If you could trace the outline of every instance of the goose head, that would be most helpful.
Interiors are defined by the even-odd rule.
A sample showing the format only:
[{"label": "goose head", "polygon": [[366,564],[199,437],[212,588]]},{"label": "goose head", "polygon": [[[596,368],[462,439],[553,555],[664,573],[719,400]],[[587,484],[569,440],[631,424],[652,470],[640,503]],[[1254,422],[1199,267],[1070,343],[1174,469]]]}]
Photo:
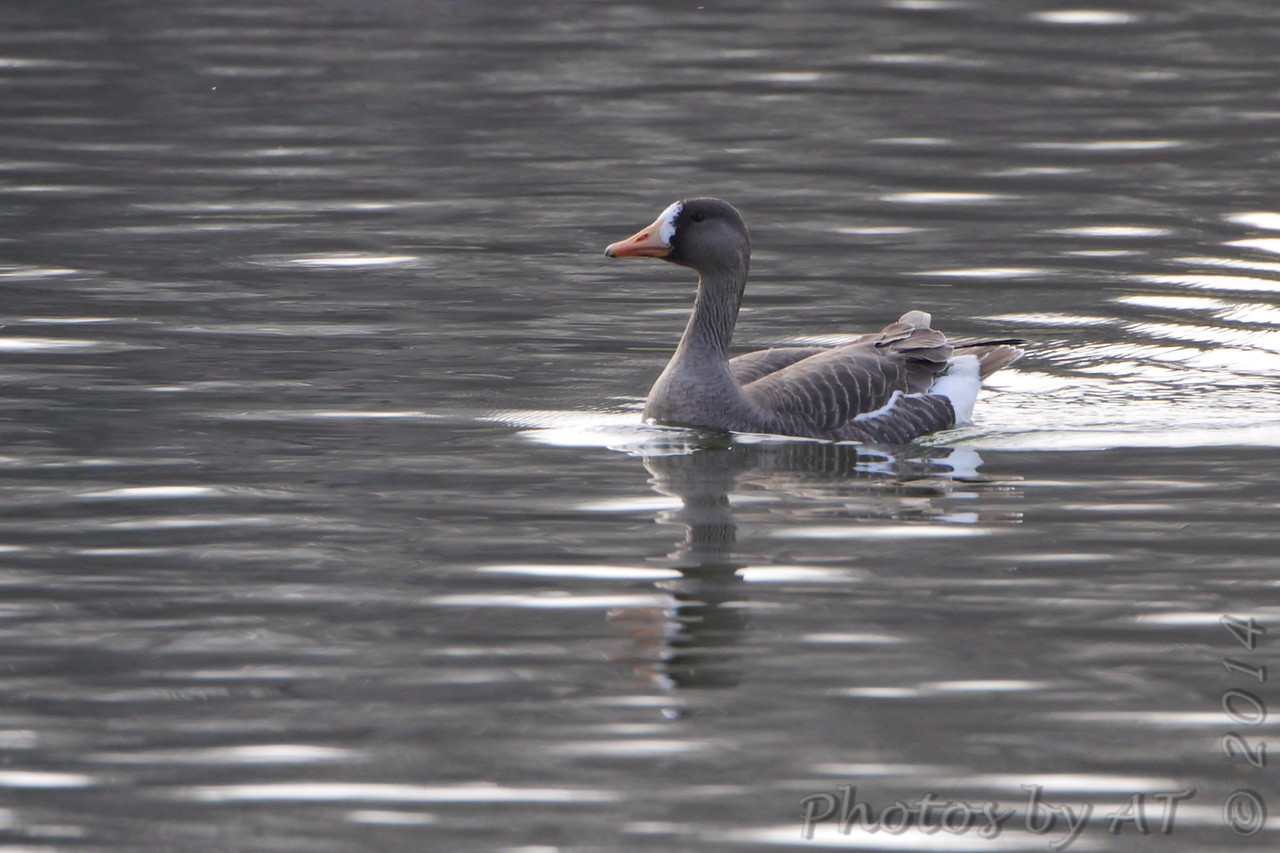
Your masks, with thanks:
[{"label": "goose head", "polygon": [[741,216],[731,204],[715,198],[693,198],[673,203],[649,225],[627,239],[613,243],[606,248],[605,255],[610,258],[655,257],[688,267],[704,273],[726,269],[745,270],[750,254],[749,234]]}]

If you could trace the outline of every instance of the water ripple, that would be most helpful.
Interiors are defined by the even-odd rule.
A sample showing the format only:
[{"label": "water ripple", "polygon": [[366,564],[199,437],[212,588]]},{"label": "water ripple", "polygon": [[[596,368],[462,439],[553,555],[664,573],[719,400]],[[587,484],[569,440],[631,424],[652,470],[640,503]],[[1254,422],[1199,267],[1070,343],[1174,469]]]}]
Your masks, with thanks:
[{"label": "water ripple", "polygon": [[893,193],[881,196],[881,200],[895,203],[929,205],[987,204],[1010,201],[1018,197],[1013,195],[996,193],[947,191],[917,191]]},{"label": "water ripple", "polygon": [[1140,281],[1153,284],[1181,286],[1211,290],[1246,292],[1280,292],[1280,280],[1276,280],[1243,276],[1199,274],[1160,275],[1148,274],[1135,277]]},{"label": "water ripple", "polygon": [[145,764],[245,765],[309,764],[351,760],[360,756],[358,752],[348,749],[299,744],[262,744],[258,745],[162,750],[144,750],[133,752],[98,752],[86,756],[87,760],[100,763],[122,765]]},{"label": "water ripple", "polygon": [[598,580],[652,580],[677,579],[683,576],[676,570],[632,567],[573,565],[529,565],[511,564],[484,566],[477,568],[479,573],[520,575],[551,578],[576,578]]},{"label": "water ripple", "polygon": [[1280,213],[1274,212],[1248,212],[1230,215],[1226,218],[1231,222],[1265,230],[1280,230]]},{"label": "water ripple", "polygon": [[297,802],[378,802],[457,803],[603,803],[617,801],[620,795],[608,790],[519,787],[490,784],[422,785],[385,783],[302,782],[281,782],[256,784],[193,786],[163,792],[162,798],[211,803],[292,801]]},{"label": "water ripple", "polygon": [[1043,23],[1072,26],[1115,26],[1133,23],[1139,20],[1139,16],[1126,12],[1110,10],[1084,9],[1064,9],[1033,13],[1030,18]]},{"label": "water ripple", "polygon": [[1226,245],[1252,249],[1274,254],[1280,254],[1280,238],[1254,238],[1229,241]]}]

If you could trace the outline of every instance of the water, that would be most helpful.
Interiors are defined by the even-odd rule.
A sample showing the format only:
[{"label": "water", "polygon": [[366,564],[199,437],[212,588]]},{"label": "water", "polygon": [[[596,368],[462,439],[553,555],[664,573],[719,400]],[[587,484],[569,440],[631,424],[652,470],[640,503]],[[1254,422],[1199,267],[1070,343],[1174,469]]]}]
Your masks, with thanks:
[{"label": "water", "polygon": [[[0,832],[5,850],[1050,850],[1273,850],[1279,822],[1248,830],[1255,799],[1280,808],[1276,769],[1257,743],[1275,739],[1275,669],[1280,347],[1279,15],[1269,1],[1063,4],[890,0],[850,4],[401,3],[9,4],[0,38],[0,665]],[[975,425],[899,449],[713,436],[641,426],[638,406],[678,336],[693,294],[686,272],[663,264],[606,262],[600,253],[678,197],[725,196],[745,212],[756,250],[737,345],[840,339],[921,307],[948,333],[1025,336],[1030,354],[983,392]],[[886,823],[879,833],[825,819],[805,841],[801,817],[838,805],[842,785]],[[893,807],[934,796],[950,830],[897,829]],[[983,806],[1014,812],[984,838]]]}]

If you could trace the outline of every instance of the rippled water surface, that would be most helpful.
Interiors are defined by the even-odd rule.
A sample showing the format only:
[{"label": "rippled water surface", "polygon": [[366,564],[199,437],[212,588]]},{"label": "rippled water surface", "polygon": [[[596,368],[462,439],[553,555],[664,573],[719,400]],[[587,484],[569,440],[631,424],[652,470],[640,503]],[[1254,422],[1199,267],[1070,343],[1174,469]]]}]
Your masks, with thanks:
[{"label": "rippled water surface", "polygon": [[[1270,0],[1068,3],[927,0],[761,3],[116,3],[8,4],[0,51],[0,850],[156,850],[1274,850],[1280,826],[1280,769],[1259,744],[1277,741],[1276,644],[1280,631],[1280,10]],[[600,252],[678,198],[703,193],[733,200],[753,228],[753,269],[736,345],[842,340],[920,307],[949,333],[1026,337],[1028,357],[992,378],[970,426],[896,449],[708,435],[642,426],[638,407],[681,331],[693,292],[687,271],[655,262],[609,263]]]}]

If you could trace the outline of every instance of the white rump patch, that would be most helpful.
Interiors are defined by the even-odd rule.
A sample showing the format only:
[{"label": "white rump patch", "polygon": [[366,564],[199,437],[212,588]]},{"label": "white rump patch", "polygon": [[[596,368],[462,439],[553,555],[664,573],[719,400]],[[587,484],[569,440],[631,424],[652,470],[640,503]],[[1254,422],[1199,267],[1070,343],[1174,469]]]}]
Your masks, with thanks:
[{"label": "white rump patch", "polygon": [[682,210],[684,203],[679,201],[672,204],[659,216],[657,221],[661,222],[659,233],[661,238],[667,246],[670,246],[676,230],[675,221]]},{"label": "white rump patch", "polygon": [[965,355],[951,359],[946,373],[935,381],[929,390],[928,394],[944,396],[949,400],[956,414],[956,425],[971,423],[973,410],[981,383],[978,357],[974,355]]}]

